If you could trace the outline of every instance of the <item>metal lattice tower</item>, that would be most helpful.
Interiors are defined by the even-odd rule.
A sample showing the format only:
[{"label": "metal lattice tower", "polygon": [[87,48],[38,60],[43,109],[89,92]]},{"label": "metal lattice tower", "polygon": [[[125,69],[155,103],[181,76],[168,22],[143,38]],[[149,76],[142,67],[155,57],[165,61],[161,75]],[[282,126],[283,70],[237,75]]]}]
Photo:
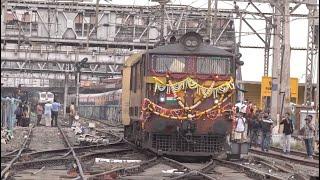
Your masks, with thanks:
[{"label": "metal lattice tower", "polygon": [[305,79],[306,77],[305,83],[304,100],[304,104],[309,105],[311,105],[312,97],[312,91],[313,71],[313,62],[314,54],[315,54],[317,50],[315,44],[315,27],[316,19],[314,18],[317,14],[317,10],[316,7],[312,6],[309,6],[308,9],[309,9],[308,22],[308,28],[307,47],[307,51],[306,66],[306,70]]},{"label": "metal lattice tower", "polygon": [[272,25],[270,21],[268,20],[266,20],[266,28],[265,41],[264,58],[264,76],[268,76],[269,69],[269,65],[270,49],[271,33],[272,29]]}]

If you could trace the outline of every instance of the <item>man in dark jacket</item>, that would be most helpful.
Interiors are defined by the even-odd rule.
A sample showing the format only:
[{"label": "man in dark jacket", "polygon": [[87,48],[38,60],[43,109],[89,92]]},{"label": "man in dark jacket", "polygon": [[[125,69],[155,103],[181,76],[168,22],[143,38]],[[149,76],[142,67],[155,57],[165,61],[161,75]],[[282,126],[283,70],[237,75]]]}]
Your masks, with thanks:
[{"label": "man in dark jacket", "polygon": [[290,118],[290,114],[288,111],[285,115],[285,118],[280,122],[280,126],[282,124],[284,125],[283,130],[283,153],[286,154],[290,154],[290,143],[291,135],[293,132],[293,124],[291,119]]},{"label": "man in dark jacket", "polygon": [[268,152],[271,139],[271,135],[273,126],[273,121],[269,118],[269,114],[268,113],[264,113],[260,126],[261,126],[262,138],[261,147],[262,151]]},{"label": "man in dark jacket", "polygon": [[260,122],[259,118],[260,114],[260,111],[257,111],[253,116],[252,120],[250,121],[250,125],[251,124],[249,129],[250,131],[250,148],[253,145],[257,145],[258,143],[259,132],[260,126]]}]

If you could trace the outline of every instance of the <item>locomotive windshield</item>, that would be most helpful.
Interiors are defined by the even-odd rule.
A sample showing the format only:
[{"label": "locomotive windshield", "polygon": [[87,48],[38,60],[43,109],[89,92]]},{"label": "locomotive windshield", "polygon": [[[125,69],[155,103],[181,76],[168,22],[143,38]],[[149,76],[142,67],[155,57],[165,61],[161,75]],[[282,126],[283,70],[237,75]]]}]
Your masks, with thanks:
[{"label": "locomotive windshield", "polygon": [[196,65],[197,67],[197,73],[204,74],[211,74],[209,73],[218,74],[230,74],[231,67],[230,66],[230,60],[229,58],[219,57],[199,57],[198,56]]},{"label": "locomotive windshield", "polygon": [[204,56],[184,56],[164,55],[152,55],[152,69],[156,72],[163,73],[169,71],[175,73],[190,72],[194,72],[200,74],[222,74],[226,75],[231,73],[231,65],[230,58],[226,57],[222,57],[214,56],[216,57]]}]

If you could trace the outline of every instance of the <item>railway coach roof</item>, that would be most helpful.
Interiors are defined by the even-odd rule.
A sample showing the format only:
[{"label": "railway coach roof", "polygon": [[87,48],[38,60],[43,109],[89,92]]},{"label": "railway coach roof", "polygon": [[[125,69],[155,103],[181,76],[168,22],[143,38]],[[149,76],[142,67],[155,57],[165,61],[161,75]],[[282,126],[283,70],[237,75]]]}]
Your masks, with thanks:
[{"label": "railway coach roof", "polygon": [[188,50],[184,48],[185,47],[181,44],[179,43],[177,44],[171,44],[164,46],[160,46],[156,48],[149,50],[149,53],[152,54],[158,54],[177,55],[204,55],[223,56],[233,56],[233,54],[221,48],[220,48],[213,46],[202,44],[201,44],[197,50],[191,51]]}]

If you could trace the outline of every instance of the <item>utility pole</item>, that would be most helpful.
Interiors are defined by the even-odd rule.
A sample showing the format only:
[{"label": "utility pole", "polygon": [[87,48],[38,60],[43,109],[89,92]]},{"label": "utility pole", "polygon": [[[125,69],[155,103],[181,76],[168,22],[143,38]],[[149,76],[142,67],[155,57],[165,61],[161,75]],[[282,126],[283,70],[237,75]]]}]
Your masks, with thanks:
[{"label": "utility pole", "polygon": [[68,89],[68,81],[69,75],[67,71],[65,73],[64,89],[64,109],[63,114],[64,112],[64,118],[66,118],[66,113],[67,103]]},{"label": "utility pole", "polygon": [[5,35],[6,25],[6,21],[7,11],[8,1],[5,1],[4,8],[2,8],[3,2],[1,2],[1,12],[2,10],[1,14],[2,12],[1,19],[1,35],[3,36]]},{"label": "utility pole", "polygon": [[212,0],[208,0],[208,4],[207,17],[207,35],[210,42],[211,42],[212,34],[211,35],[212,31],[212,18],[211,14],[212,10]]},{"label": "utility pole", "polygon": [[[286,112],[290,110],[290,100],[291,96],[290,89],[290,58],[291,54],[290,39],[290,19],[289,4],[289,0],[284,0],[284,5],[283,3],[284,9],[284,16],[283,21],[284,19],[283,26],[283,42],[282,40],[284,51],[283,49],[283,54],[282,58],[283,58],[281,66],[281,71],[282,69],[281,76],[281,82],[280,86],[281,92],[284,92],[284,99],[280,97],[280,104],[283,104],[283,108],[285,108],[280,112]],[[282,116],[282,114],[279,115]]]},{"label": "utility pole", "polygon": [[271,98],[271,107],[270,109],[271,119],[276,121],[279,110],[278,106],[279,98],[279,88],[280,90],[279,83],[280,83],[279,78],[279,72],[280,52],[281,29],[280,12],[278,8],[277,9],[278,4],[273,4],[274,11],[273,22],[274,26],[273,37],[274,35],[273,42],[273,54],[272,71]]},{"label": "utility pole", "polygon": [[161,8],[161,23],[160,38],[160,43],[161,45],[165,43],[164,40],[165,42],[164,35],[164,12],[165,14],[164,9],[165,4],[164,2],[160,2]]},{"label": "utility pole", "polygon": [[212,30],[212,26],[213,28],[213,32],[211,32],[210,37],[210,43],[213,38],[216,40],[217,38],[216,33],[217,35],[217,24],[216,26],[218,15],[218,0],[215,0],[214,7],[214,15],[213,22],[211,22],[210,26]]},{"label": "utility pole", "polygon": [[79,95],[80,81],[80,70],[77,70],[76,75],[76,107],[78,110],[79,106]]},{"label": "utility pole", "polygon": [[163,45],[165,44],[164,31],[164,22],[165,24],[164,18],[165,14],[164,7],[165,9],[165,4],[166,4],[171,0],[151,0],[151,2],[158,2],[160,4],[161,16],[161,20],[160,35],[160,43],[158,44]]},{"label": "utility pole", "polygon": [[311,6],[307,6],[308,10],[309,10],[308,19],[308,30],[307,45],[307,49],[306,68],[305,85],[304,100],[304,104],[308,106],[312,105],[311,104],[312,98],[312,93],[313,85],[312,87],[313,77],[313,64],[314,52],[316,51],[314,39],[315,37],[315,19],[314,19],[317,13],[316,8],[317,7]]}]

